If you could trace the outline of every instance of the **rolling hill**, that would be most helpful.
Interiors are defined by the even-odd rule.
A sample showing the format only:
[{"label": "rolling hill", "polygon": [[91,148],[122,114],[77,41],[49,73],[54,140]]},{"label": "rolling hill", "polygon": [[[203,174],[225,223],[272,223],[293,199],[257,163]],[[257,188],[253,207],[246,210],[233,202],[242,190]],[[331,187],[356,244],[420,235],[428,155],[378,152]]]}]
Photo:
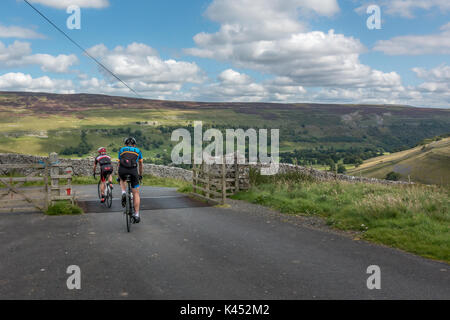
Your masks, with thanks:
[{"label": "rolling hill", "polygon": [[91,94],[59,94],[16,92],[0,92],[0,152],[12,152],[42,155],[55,151],[67,156],[82,157],[92,154],[98,146],[105,146],[114,152],[121,144],[125,135],[136,135],[147,161],[161,164],[170,162],[170,152],[174,143],[170,141],[172,131],[181,127],[191,130],[194,119],[203,121],[204,128],[213,127],[223,130],[227,128],[257,128],[280,129],[280,155],[283,162],[313,165],[325,165],[331,159],[336,162],[343,161],[350,165],[387,152],[394,152],[411,148],[424,139],[450,132],[450,109],[415,108],[406,106],[378,105],[315,104],[307,103],[287,104],[265,103],[233,103],[164,101]]},{"label": "rolling hill", "polygon": [[412,181],[428,184],[450,185],[450,138],[446,138],[441,140],[432,142],[425,145],[421,145],[411,149],[374,158],[367,160],[359,167],[349,171],[349,174],[356,175],[360,174],[367,177],[384,178],[390,172],[396,172],[402,175],[402,180],[408,181],[408,175]]}]

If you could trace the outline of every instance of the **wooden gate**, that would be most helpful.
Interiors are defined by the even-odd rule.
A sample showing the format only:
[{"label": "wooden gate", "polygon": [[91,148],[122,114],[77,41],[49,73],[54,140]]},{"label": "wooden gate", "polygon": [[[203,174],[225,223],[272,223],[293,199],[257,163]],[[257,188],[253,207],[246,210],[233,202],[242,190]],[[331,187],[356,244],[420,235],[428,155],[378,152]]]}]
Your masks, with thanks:
[{"label": "wooden gate", "polygon": [[[22,172],[30,172],[27,174],[19,174],[8,177],[0,177],[0,212],[15,212],[38,211],[45,211],[48,207],[48,166],[46,161],[42,164],[1,164],[0,168],[5,169],[11,173],[18,169]],[[34,186],[23,186],[27,182],[42,182],[44,185]]]},{"label": "wooden gate", "polygon": [[193,179],[192,183],[193,191],[192,196],[198,197],[212,204],[225,204],[227,197],[236,193],[242,190],[247,190],[249,187],[249,164],[239,164],[236,155],[229,155],[234,157],[234,164],[226,164],[224,159],[221,164],[207,164],[203,161],[202,165],[193,165]]},{"label": "wooden gate", "polygon": [[[48,158],[44,158],[44,160],[34,164],[0,164],[0,174],[8,173],[9,177],[4,176],[0,176],[0,212],[15,212],[38,211],[45,212],[50,204],[54,204],[55,201],[68,200],[74,205],[75,195],[72,191],[72,181],[73,169],[71,165],[61,164],[56,153],[51,153]],[[24,186],[24,184],[31,182],[37,183],[37,186]]]}]

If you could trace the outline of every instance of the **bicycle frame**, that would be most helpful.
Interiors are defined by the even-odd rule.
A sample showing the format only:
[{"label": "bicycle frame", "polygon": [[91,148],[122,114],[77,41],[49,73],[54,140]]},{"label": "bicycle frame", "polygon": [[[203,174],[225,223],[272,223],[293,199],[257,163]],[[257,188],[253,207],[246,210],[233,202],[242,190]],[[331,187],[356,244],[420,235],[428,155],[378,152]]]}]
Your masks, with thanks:
[{"label": "bicycle frame", "polygon": [[133,213],[134,215],[134,206],[133,195],[132,191],[131,184],[130,176],[127,176],[126,179],[127,186],[126,195],[126,201],[125,210],[124,212],[126,221],[127,231],[130,232],[131,224],[135,222],[132,218]]},{"label": "bicycle frame", "polygon": [[[105,201],[106,206],[109,208],[111,208],[112,204],[112,196],[111,181],[110,183],[107,179],[105,182],[105,186],[104,195],[106,200]],[[101,198],[101,194],[100,187],[102,182],[101,177],[98,183],[98,196],[100,200]]]}]

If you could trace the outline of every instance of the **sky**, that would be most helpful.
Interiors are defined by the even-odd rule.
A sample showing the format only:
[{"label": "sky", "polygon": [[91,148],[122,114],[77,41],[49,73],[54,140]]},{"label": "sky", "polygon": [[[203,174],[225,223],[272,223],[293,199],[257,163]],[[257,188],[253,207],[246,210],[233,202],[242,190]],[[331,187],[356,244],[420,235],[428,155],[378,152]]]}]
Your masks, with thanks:
[{"label": "sky", "polygon": [[[112,72],[142,97],[153,99],[196,101],[301,103],[305,102],[332,103],[402,104],[423,107],[450,107],[450,0],[215,0],[167,0],[163,1],[143,0],[29,0],[32,4]],[[46,21],[22,0],[2,0],[0,4],[0,91],[21,91],[67,93],[93,93],[136,97],[133,92],[99,66]],[[376,5],[379,10],[379,28],[369,28],[367,21],[376,22],[373,11],[366,13],[369,5]],[[79,19],[68,9],[74,6],[79,8]]]}]

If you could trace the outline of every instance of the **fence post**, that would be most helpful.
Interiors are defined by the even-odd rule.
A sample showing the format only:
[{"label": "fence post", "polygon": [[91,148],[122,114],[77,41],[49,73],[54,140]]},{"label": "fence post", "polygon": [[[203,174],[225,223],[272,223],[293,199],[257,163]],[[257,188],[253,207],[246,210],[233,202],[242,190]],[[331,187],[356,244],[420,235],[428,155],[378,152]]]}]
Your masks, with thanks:
[{"label": "fence post", "polygon": [[239,192],[239,166],[238,161],[237,154],[235,154],[235,162],[234,166],[235,170],[235,193]]},{"label": "fence post", "polygon": [[226,165],[224,161],[222,161],[222,205],[225,204],[226,196]]},{"label": "fence post", "polygon": [[197,193],[197,187],[196,189],[197,181],[197,166],[194,162],[193,165],[193,192],[196,193]]},{"label": "fence post", "polygon": [[52,202],[53,197],[59,197],[60,195],[59,179],[57,178],[53,178],[59,175],[59,167],[55,165],[59,164],[58,163],[58,154],[56,153],[51,153],[49,156],[49,165],[51,166],[50,170],[51,186],[51,193],[50,202]]},{"label": "fence post", "polygon": [[45,203],[44,204],[44,209],[47,211],[49,204],[49,189],[48,185],[49,179],[49,166],[50,162],[48,158],[47,160],[44,161],[44,190],[45,194],[44,199]]},{"label": "fence post", "polygon": [[211,166],[208,164],[206,164],[207,168],[207,171],[205,171],[206,175],[206,196],[209,200],[210,196],[210,182]]},{"label": "fence post", "polygon": [[72,205],[74,205],[74,199],[75,197],[72,188],[72,184],[73,168],[71,167],[70,166],[71,170],[67,170],[69,167],[67,167],[64,173],[65,174],[70,174],[71,177],[67,179],[67,183],[66,190],[68,196],[69,194],[68,190],[69,191],[70,189],[70,195],[72,196],[71,201]]}]

